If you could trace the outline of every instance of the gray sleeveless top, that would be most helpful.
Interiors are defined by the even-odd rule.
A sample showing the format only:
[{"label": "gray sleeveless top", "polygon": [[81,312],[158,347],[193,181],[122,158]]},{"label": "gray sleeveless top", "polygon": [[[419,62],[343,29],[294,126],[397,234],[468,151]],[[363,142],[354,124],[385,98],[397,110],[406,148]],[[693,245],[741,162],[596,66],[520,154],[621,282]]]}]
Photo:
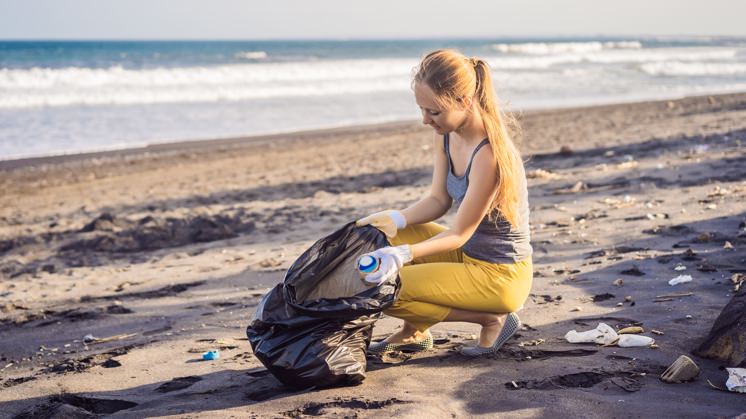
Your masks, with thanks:
[{"label": "gray sleeveless top", "polygon": [[[524,168],[520,163],[520,173],[518,174],[520,186],[519,199],[519,227],[515,228],[500,214],[490,222],[488,214],[481,221],[471,238],[464,245],[462,249],[464,253],[473,258],[493,263],[512,263],[523,260],[531,256],[532,248],[530,244],[529,213],[527,183]],[[489,142],[486,138],[477,146],[472,154],[465,172],[463,176],[456,176],[453,172],[453,166],[449,148],[449,136],[447,133],[444,137],[444,146],[448,161],[447,192],[459,207],[467,191],[471,166],[476,153]]]}]

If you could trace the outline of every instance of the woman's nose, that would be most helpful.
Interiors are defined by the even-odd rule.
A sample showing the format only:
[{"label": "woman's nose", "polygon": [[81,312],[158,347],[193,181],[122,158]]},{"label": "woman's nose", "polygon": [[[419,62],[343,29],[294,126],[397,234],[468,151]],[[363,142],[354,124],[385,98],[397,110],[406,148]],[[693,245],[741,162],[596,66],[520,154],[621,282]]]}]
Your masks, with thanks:
[{"label": "woman's nose", "polygon": [[425,125],[429,125],[432,123],[432,119],[428,114],[423,112],[422,121],[423,124]]}]

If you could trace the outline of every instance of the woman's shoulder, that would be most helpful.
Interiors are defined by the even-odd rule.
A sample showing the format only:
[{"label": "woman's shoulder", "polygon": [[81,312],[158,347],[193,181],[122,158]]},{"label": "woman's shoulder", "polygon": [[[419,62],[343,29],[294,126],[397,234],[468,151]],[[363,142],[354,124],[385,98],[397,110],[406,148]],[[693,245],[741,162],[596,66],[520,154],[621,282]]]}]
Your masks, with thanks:
[{"label": "woman's shoulder", "polygon": [[488,142],[483,142],[478,145],[478,150],[474,153],[473,164],[474,165],[484,166],[487,165],[487,167],[495,169],[497,166],[492,150],[492,144]]},{"label": "woman's shoulder", "polygon": [[475,154],[471,164],[470,173],[470,177],[477,176],[483,178],[490,175],[497,176],[497,164],[492,153],[491,146],[488,142],[487,144],[481,147]]}]

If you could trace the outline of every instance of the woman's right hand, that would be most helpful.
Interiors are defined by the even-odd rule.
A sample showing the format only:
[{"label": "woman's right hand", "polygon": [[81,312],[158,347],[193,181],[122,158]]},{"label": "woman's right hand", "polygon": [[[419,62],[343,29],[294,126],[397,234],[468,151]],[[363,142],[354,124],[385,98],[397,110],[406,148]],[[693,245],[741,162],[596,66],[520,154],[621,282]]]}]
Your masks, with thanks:
[{"label": "woman's right hand", "polygon": [[402,229],[407,226],[407,222],[404,216],[400,211],[394,210],[385,210],[387,211],[378,212],[363,218],[356,221],[356,226],[371,225],[384,233],[389,238],[395,237],[398,229]]},{"label": "woman's right hand", "polygon": [[403,265],[413,260],[412,250],[410,244],[405,244],[395,247],[389,246],[381,248],[369,253],[365,254],[361,256],[369,256],[380,261],[380,266],[375,272],[366,274],[364,280],[370,284],[379,284],[383,282],[387,282],[395,279]]}]

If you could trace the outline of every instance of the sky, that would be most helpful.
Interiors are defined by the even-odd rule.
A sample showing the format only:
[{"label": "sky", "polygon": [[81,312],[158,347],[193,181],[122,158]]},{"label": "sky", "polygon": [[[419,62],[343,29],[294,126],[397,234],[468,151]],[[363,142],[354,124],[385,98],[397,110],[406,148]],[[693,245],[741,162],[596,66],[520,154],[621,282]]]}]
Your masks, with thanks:
[{"label": "sky", "polygon": [[440,38],[474,37],[607,36],[642,35],[667,36],[715,35],[746,36],[746,1],[740,0],[511,0],[456,1],[452,0],[382,0],[364,1],[342,0],[12,0],[0,0],[0,39],[339,39]]}]

